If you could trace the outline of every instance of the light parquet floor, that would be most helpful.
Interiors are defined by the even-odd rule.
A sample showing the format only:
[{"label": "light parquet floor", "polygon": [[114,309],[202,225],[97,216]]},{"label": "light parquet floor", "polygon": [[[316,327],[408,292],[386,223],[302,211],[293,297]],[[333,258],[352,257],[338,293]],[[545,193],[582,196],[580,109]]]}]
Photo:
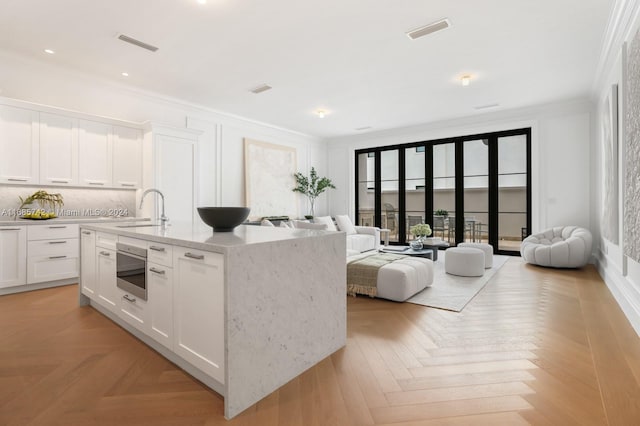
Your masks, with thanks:
[{"label": "light parquet floor", "polygon": [[222,399],[91,308],[77,307],[76,285],[0,297],[0,425],[319,425],[640,425],[640,341],[592,266],[578,271],[545,269],[526,265],[518,258],[511,258],[479,295],[460,313],[358,297],[348,299],[348,345],[227,423],[224,419]]}]

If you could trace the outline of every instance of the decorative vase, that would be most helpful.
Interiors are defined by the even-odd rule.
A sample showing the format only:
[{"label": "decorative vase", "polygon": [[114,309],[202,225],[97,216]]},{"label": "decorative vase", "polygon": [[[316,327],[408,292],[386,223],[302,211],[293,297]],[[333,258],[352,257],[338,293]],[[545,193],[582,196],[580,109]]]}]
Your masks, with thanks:
[{"label": "decorative vase", "polygon": [[423,249],[423,245],[422,236],[418,236],[414,241],[410,242],[410,245],[411,249],[418,250],[419,250]]}]

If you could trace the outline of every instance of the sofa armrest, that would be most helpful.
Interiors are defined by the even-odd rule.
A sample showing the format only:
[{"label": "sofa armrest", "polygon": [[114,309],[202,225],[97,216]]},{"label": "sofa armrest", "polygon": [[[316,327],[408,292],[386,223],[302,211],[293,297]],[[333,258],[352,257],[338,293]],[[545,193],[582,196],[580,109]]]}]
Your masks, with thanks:
[{"label": "sofa armrest", "polygon": [[366,234],[373,235],[375,238],[376,243],[375,244],[375,248],[377,251],[380,247],[380,228],[376,227],[366,226],[355,226],[356,232],[360,234]]}]

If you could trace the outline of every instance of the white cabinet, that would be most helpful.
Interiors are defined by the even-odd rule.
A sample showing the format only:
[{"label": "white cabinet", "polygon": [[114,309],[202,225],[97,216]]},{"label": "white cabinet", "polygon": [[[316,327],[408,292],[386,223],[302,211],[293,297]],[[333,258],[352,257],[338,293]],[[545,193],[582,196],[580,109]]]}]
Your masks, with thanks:
[{"label": "white cabinet", "polygon": [[119,298],[121,297],[120,292],[117,287],[116,275],[117,271],[116,266],[116,251],[111,249],[96,246],[96,278],[98,293],[97,302],[114,313],[118,314],[118,308]]},{"label": "white cabinet", "polygon": [[79,184],[83,186],[108,187],[112,185],[112,126],[107,124],[93,121],[79,120],[79,138],[78,142],[79,162]]},{"label": "white cabinet", "polygon": [[224,282],[223,255],[215,253],[174,246],[174,312],[174,352],[218,381],[224,384]]},{"label": "white cabinet", "polygon": [[149,328],[149,333],[154,339],[168,348],[173,349],[173,268],[160,264],[149,262],[147,265],[147,277]]},{"label": "white cabinet", "polygon": [[4,105],[0,105],[0,183],[12,183],[35,184],[39,183],[39,135],[38,112],[27,109],[18,108]]},{"label": "white cabinet", "polygon": [[82,293],[94,300],[97,298],[96,267],[96,231],[83,229],[80,234],[81,270],[80,285],[81,283]]},{"label": "white cabinet", "polygon": [[27,256],[26,247],[26,230],[24,226],[0,226],[0,288],[22,285],[26,284],[26,260]]},{"label": "white cabinet", "polygon": [[77,119],[48,113],[40,113],[40,183],[56,185],[78,185],[78,132]]},{"label": "white cabinet", "polygon": [[121,289],[117,288],[118,301],[119,305],[119,316],[126,322],[144,333],[148,334],[149,322],[148,316],[149,318],[148,302]]},{"label": "white cabinet", "polygon": [[27,283],[31,284],[79,277],[79,255],[78,224],[72,224],[68,225],[39,225],[29,226],[27,232],[28,245],[27,250]]},{"label": "white cabinet", "polygon": [[142,185],[142,133],[140,129],[131,128],[119,126],[113,126],[113,186],[124,188],[140,188]]}]

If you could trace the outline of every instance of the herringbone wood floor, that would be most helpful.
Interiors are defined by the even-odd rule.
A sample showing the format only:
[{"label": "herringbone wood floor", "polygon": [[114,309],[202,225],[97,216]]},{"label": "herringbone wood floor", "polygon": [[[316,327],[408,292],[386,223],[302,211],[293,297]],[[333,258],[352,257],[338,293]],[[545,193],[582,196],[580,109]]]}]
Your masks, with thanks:
[{"label": "herringbone wood floor", "polygon": [[483,291],[460,313],[365,298],[348,298],[348,345],[229,422],[223,419],[222,399],[91,308],[78,308],[75,286],[0,297],[0,425],[220,425],[435,425],[515,425],[519,424],[566,425],[640,425],[640,341],[592,266],[579,271],[559,271],[527,266],[518,258],[510,259]]}]

